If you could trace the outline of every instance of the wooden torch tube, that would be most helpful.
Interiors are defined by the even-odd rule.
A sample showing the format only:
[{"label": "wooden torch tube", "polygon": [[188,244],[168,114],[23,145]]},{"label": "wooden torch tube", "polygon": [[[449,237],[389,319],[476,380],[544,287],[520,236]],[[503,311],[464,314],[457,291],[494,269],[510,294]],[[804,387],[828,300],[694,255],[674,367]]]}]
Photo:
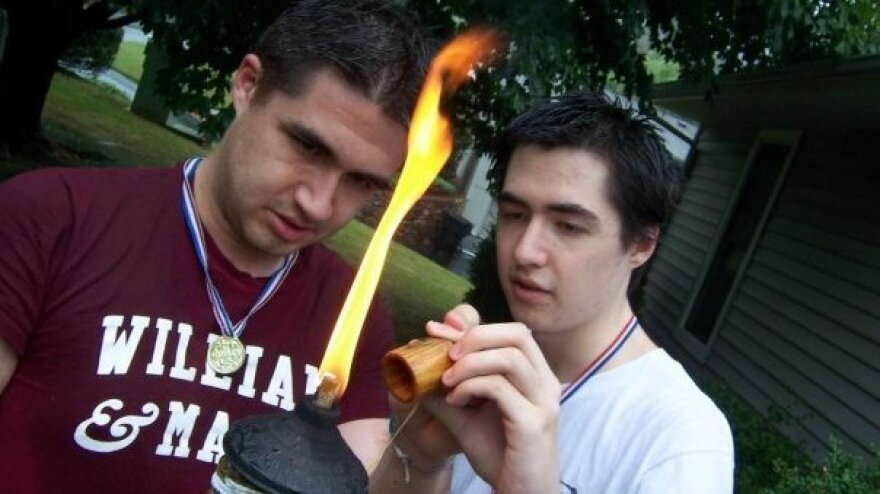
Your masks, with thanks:
[{"label": "wooden torch tube", "polygon": [[418,397],[439,387],[442,373],[451,366],[452,362],[448,355],[452,342],[448,340],[431,337],[427,337],[411,341],[386,353],[382,360],[382,369],[386,384],[394,397],[404,403],[410,402]]}]

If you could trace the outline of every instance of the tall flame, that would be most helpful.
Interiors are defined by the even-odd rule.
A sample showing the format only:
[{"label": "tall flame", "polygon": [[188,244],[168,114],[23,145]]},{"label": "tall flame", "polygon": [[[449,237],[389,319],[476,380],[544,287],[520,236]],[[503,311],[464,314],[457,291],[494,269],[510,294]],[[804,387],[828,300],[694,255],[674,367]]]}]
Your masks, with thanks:
[{"label": "tall flame", "polygon": [[408,211],[432,183],[451,153],[452,149],[451,125],[440,109],[443,92],[451,92],[467,80],[474,65],[487,59],[493,49],[499,45],[499,38],[496,32],[486,29],[467,31],[455,38],[437,54],[431,64],[414,112],[408,137],[408,154],[399,180],[386,211],[380,221],[367,249],[335,326],[319,370],[320,378],[330,373],[336,378],[337,384],[334,395],[339,397],[346,389],[356,345],[379,279],[394,232]]}]

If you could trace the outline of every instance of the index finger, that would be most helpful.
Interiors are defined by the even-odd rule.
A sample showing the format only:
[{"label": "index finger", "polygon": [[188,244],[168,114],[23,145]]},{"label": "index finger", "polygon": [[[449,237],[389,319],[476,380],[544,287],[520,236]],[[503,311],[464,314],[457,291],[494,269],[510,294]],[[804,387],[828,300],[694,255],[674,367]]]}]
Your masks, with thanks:
[{"label": "index finger", "polygon": [[467,304],[460,304],[449,311],[445,314],[443,322],[429,321],[426,325],[426,331],[428,335],[446,339],[454,342],[460,339],[464,332],[479,325],[480,321],[479,313],[471,306]]},{"label": "index finger", "polygon": [[447,312],[444,318],[444,323],[462,331],[465,331],[480,324],[480,315],[474,307],[468,304],[460,304]]}]

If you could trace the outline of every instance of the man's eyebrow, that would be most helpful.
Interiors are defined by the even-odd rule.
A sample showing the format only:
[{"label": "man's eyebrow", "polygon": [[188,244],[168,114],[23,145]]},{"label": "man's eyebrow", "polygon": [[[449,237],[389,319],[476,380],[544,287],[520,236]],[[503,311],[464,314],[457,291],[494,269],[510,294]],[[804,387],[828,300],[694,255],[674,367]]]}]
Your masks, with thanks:
[{"label": "man's eyebrow", "polygon": [[508,191],[501,191],[498,198],[498,203],[506,203],[524,207],[528,207],[527,202],[523,199]]},{"label": "man's eyebrow", "polygon": [[290,138],[315,148],[322,154],[334,158],[338,155],[329,144],[316,132],[298,122],[286,120],[282,120],[279,124],[282,131]]},{"label": "man's eyebrow", "polygon": [[572,203],[558,203],[547,206],[548,210],[568,215],[580,216],[584,221],[596,222],[599,220],[598,216],[592,211],[580,205]]},{"label": "man's eyebrow", "polygon": [[[311,129],[295,121],[280,121],[280,129],[290,138],[301,142],[318,150],[320,154],[326,155],[332,159],[337,159],[338,155],[326,141],[317,133]],[[363,171],[355,171],[350,174],[356,178],[372,181],[379,189],[390,190],[391,186],[391,177],[386,177],[381,175]]]},{"label": "man's eyebrow", "polygon": [[[580,216],[586,221],[595,222],[599,221],[598,215],[591,210],[575,203],[553,203],[545,207],[550,211],[568,215]],[[522,198],[508,191],[503,191],[499,194],[498,201],[501,203],[506,203],[528,208],[528,203]]]}]

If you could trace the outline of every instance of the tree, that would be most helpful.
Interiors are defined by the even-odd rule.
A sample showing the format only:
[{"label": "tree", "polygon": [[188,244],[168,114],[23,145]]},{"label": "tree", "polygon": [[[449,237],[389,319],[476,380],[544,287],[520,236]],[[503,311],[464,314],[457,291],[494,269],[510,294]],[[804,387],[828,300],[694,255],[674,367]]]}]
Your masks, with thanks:
[{"label": "tree", "polygon": [[262,0],[258,2],[248,2],[237,0],[214,0],[206,2],[194,2],[175,0],[135,0],[133,10],[138,13],[144,30],[152,33],[154,42],[159,43],[166,53],[166,65],[159,74],[156,88],[163,95],[170,110],[181,113],[188,110],[205,118],[200,132],[209,138],[219,136],[225,129],[233,114],[226,97],[232,72],[236,69],[242,58],[254,46],[261,31],[283,10],[290,0]]},{"label": "tree", "polygon": [[62,61],[75,67],[95,73],[105,70],[111,66],[123,37],[123,32],[122,28],[93,30],[84,32],[69,45],[61,57]]},{"label": "tree", "polygon": [[766,0],[718,1],[660,0],[651,2],[648,23],[653,47],[668,60],[678,62],[685,78],[702,81],[708,90],[715,75],[732,73],[757,68],[787,65],[817,59],[880,53],[880,0]]},{"label": "tree", "polygon": [[81,34],[92,30],[117,28],[134,20],[134,16],[122,15],[119,4],[111,1],[55,0],[0,0],[0,8],[7,10],[8,28],[4,54],[0,66],[0,148],[8,146],[14,148],[28,145],[38,138],[40,118],[43,106],[58,60],[65,51]]},{"label": "tree", "polygon": [[[784,64],[816,58],[878,52],[880,0],[543,0],[400,0],[442,39],[466,27],[483,23],[501,27],[509,35],[510,45],[506,59],[495,68],[479,73],[475,82],[457,96],[457,143],[485,150],[497,128],[535,99],[577,88],[601,88],[613,80],[626,92],[649,106],[651,81],[638,40],[647,40],[650,47],[681,66],[683,77],[701,81],[710,89],[713,75],[756,67]],[[9,34],[6,54],[0,64],[0,142],[25,142],[37,136],[41,110],[57,58],[77,35],[88,30],[117,27],[138,18],[168,53],[168,65],[158,86],[173,111],[193,111],[207,118],[203,131],[219,136],[232,114],[225,102],[229,76],[261,31],[287,4],[288,0],[190,2],[177,0],[133,0],[125,4],[112,0],[0,0],[0,7],[9,10]]]},{"label": "tree", "polygon": [[[455,97],[457,146],[488,150],[492,137],[502,125],[536,99],[579,88],[600,89],[613,80],[628,96],[635,96],[650,109],[651,78],[647,72],[645,54],[637,41],[647,40],[651,48],[681,65],[683,77],[703,81],[708,90],[715,74],[837,55],[877,52],[877,36],[871,42],[865,34],[880,24],[877,16],[880,0],[680,0],[470,0],[401,0],[438,39],[446,39],[467,27],[482,24],[497,26],[507,34],[511,43],[505,60],[492,69],[478,72],[476,79]],[[224,104],[229,75],[263,27],[285,7],[287,0],[266,0],[257,5],[231,0],[198,3],[169,0],[141,0],[134,3],[144,25],[165,46],[170,59],[160,87],[175,111],[189,110],[208,117],[204,131],[215,136],[222,132],[232,113]]]}]

